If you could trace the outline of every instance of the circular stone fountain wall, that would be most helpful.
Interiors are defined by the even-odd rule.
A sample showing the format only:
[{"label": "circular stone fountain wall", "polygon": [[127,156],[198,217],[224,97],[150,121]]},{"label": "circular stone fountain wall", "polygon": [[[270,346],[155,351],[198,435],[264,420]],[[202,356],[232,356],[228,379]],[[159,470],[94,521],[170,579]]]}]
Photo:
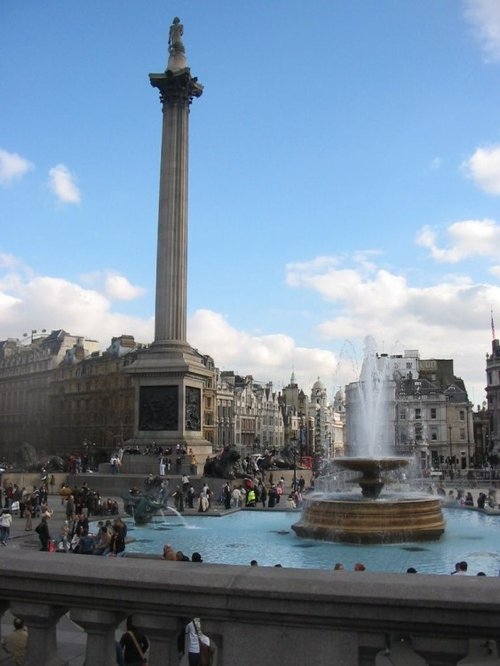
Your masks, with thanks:
[{"label": "circular stone fountain wall", "polygon": [[330,541],[337,541],[357,544],[382,543],[397,543],[415,541],[429,541],[439,539],[444,531],[444,521],[440,500],[432,497],[417,497],[411,498],[370,500],[339,498],[312,498],[306,502],[299,522],[291,526],[299,537]]},{"label": "circular stone fountain wall", "polygon": [[441,502],[438,498],[422,495],[404,494],[380,495],[386,480],[381,476],[382,472],[396,469],[408,463],[406,458],[344,458],[335,460],[340,467],[362,472],[362,476],[352,480],[361,486],[363,496],[333,494],[324,496],[317,495],[306,501],[299,522],[291,526],[297,535],[301,537],[358,544],[381,543],[397,543],[415,541],[428,541],[440,539],[445,527]]}]

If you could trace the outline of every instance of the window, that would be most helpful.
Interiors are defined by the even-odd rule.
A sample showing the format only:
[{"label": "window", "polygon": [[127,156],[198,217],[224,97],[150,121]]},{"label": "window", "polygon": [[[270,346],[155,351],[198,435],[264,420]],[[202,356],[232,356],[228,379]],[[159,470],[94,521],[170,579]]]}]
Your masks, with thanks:
[{"label": "window", "polygon": [[422,440],[422,427],[420,426],[416,426],[415,429],[415,439],[417,442],[421,442]]},{"label": "window", "polygon": [[465,430],[464,428],[460,428],[460,438],[461,440],[465,440]]},{"label": "window", "polygon": [[434,428],[431,432],[431,441],[437,441],[438,437],[437,432]]},{"label": "window", "polygon": [[400,418],[401,420],[405,420],[406,418],[406,413],[403,409],[400,413]]},{"label": "window", "polygon": [[415,411],[415,419],[419,420],[420,418],[421,420],[421,408],[416,408]]},{"label": "window", "polygon": [[437,417],[437,409],[432,407],[430,411],[431,419],[436,419]]},{"label": "window", "polygon": [[465,420],[465,412],[464,410],[460,410],[459,415],[460,420],[463,421]]}]

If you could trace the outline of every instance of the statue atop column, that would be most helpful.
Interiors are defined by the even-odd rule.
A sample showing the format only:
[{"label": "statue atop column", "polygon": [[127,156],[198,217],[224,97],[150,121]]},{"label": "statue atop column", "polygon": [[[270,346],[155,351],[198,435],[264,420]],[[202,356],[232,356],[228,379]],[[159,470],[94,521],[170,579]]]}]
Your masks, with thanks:
[{"label": "statue atop column", "polygon": [[185,49],[182,38],[183,34],[183,26],[180,22],[179,18],[175,17],[170,27],[168,45],[169,58],[168,60],[167,71],[175,72],[187,68],[187,63],[185,55]]}]

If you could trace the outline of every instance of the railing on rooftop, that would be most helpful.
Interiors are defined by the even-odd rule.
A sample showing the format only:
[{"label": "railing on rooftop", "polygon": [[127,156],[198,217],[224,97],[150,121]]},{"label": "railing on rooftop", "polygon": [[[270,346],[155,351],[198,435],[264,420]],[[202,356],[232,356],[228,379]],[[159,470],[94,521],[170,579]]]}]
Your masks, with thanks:
[{"label": "railing on rooftop", "polygon": [[[497,649],[493,642],[500,637],[500,578],[386,574],[182,563],[128,558],[105,558],[4,549],[0,556],[0,613],[10,610],[24,619],[30,631],[25,666],[61,665],[56,638],[56,624],[65,613],[87,633],[85,663],[90,666],[110,666],[115,663],[115,628],[130,614],[134,623],[150,640],[149,666],[178,665],[177,635],[189,618],[201,617],[204,630],[217,645],[216,666],[264,666],[282,664],[361,666],[389,664],[455,664],[472,651]],[[423,663],[411,659],[415,652],[424,659]]]}]

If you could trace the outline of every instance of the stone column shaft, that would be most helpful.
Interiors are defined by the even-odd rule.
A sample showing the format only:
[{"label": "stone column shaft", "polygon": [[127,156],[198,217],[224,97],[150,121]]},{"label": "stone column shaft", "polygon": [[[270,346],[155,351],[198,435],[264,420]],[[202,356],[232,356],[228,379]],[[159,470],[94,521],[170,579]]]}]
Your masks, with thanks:
[{"label": "stone column shaft", "polygon": [[157,259],[155,323],[155,343],[167,341],[186,341],[187,293],[187,235],[188,143],[188,102],[183,100],[164,101],[160,180]]},{"label": "stone column shaft", "polygon": [[199,97],[204,89],[191,74],[187,67],[174,72],[169,70],[162,74],[150,74],[150,83],[159,89],[163,110],[158,229],[156,292],[155,323],[155,339],[154,344],[172,346],[170,343],[187,347],[186,334],[187,297],[188,164],[189,107],[193,97]]}]

